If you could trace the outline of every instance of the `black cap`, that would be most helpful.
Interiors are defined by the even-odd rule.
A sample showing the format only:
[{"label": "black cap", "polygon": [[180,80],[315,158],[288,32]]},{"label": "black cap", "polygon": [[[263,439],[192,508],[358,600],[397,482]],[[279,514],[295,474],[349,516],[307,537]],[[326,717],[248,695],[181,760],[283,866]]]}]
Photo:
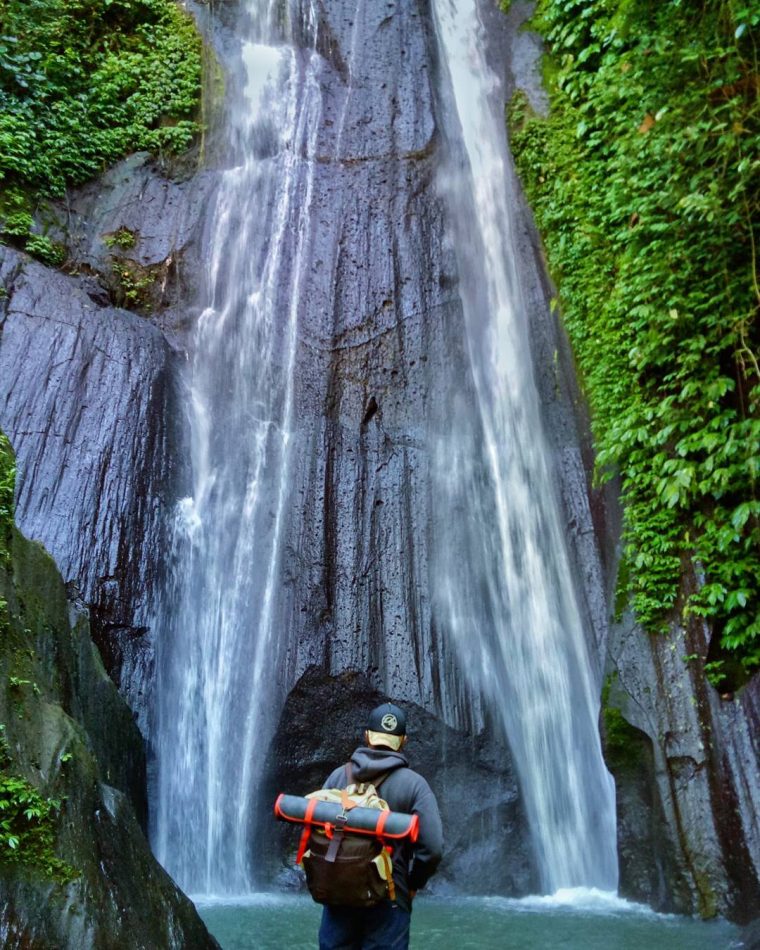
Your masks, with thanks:
[{"label": "black cap", "polygon": [[374,732],[397,736],[406,736],[406,715],[404,711],[394,704],[387,702],[373,709],[368,718],[367,729]]}]

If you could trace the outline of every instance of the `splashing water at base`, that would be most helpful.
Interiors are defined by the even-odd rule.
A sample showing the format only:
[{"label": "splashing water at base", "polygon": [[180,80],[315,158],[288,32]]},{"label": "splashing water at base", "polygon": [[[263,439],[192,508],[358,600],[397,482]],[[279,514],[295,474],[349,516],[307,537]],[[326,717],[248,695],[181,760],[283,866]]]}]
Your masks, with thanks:
[{"label": "splashing water at base", "polygon": [[450,166],[441,183],[452,221],[452,241],[460,268],[460,288],[472,381],[470,394],[458,390],[436,453],[442,529],[437,594],[442,618],[472,679],[502,720],[515,760],[545,891],[585,885],[613,892],[617,885],[616,826],[613,782],[604,765],[598,732],[598,685],[594,680],[561,527],[560,511],[542,434],[523,303],[515,261],[517,254],[509,223],[517,200],[510,192],[511,173],[498,85],[484,58],[485,40],[475,0],[434,0],[434,11],[441,58],[450,82],[442,91]]}]

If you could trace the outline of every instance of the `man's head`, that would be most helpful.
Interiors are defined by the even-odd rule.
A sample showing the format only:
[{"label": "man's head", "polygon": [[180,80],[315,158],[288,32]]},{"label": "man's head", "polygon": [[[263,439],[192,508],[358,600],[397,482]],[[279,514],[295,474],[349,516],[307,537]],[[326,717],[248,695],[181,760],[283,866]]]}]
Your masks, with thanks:
[{"label": "man's head", "polygon": [[406,715],[404,711],[394,704],[387,702],[373,709],[368,718],[365,738],[368,745],[372,747],[385,747],[395,751],[400,750],[406,742]]}]

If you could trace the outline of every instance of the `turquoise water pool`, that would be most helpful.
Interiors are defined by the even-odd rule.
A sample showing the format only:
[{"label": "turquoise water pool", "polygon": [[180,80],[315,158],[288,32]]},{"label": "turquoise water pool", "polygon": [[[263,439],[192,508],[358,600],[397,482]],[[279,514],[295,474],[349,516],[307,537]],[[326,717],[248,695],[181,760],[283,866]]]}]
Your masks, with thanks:
[{"label": "turquoise water pool", "polygon": [[[415,950],[614,950],[730,950],[741,947],[738,929],[723,921],[703,922],[688,918],[657,914],[645,907],[620,900],[614,896],[590,892],[571,892],[553,897],[538,897],[519,900],[493,897],[475,898],[418,898],[413,915],[411,947]],[[240,901],[196,900],[199,912],[224,950],[311,950],[315,948],[321,908],[302,895],[262,894]]]}]

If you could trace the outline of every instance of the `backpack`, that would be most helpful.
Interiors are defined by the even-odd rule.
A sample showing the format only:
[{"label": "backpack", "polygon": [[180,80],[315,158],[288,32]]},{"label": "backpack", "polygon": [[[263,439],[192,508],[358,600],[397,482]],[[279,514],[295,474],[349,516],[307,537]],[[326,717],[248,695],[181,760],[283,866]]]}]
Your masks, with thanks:
[{"label": "backpack", "polygon": [[352,766],[349,762],[346,767],[348,783],[345,789],[321,789],[306,796],[307,800],[339,803],[342,807],[334,821],[324,827],[305,825],[297,863],[302,863],[311,895],[317,903],[356,907],[370,907],[382,900],[395,898],[391,857],[381,838],[347,831],[348,813],[355,808],[371,809],[390,814],[387,803],[378,795],[378,789],[389,773],[373,783],[355,783]]}]

